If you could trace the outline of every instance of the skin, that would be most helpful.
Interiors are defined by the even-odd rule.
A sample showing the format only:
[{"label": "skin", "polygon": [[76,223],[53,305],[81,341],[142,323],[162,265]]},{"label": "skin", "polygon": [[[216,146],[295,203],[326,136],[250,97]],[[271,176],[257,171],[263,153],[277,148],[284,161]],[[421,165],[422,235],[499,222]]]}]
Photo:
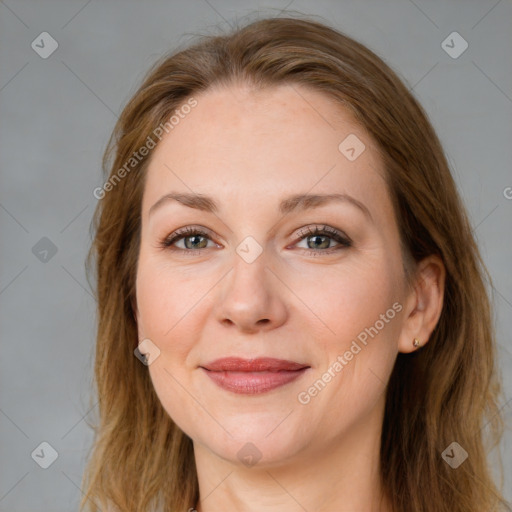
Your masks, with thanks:
[{"label": "skin", "polygon": [[[418,263],[416,285],[406,287],[397,227],[378,150],[364,129],[341,107],[320,93],[298,85],[273,87],[257,91],[245,84],[217,87],[195,96],[199,104],[153,149],[143,197],[141,243],[136,286],[136,313],[140,340],[149,338],[161,352],[148,368],[156,392],[167,413],[193,441],[201,501],[189,505],[201,512],[224,510],[255,511],[391,511],[379,478],[379,452],[385,389],[398,353],[414,351],[413,338],[426,342],[438,320],[442,306],[445,272],[442,262],[433,256]],[[260,395],[240,395],[219,388],[198,366],[223,356],[282,358],[311,366],[300,379]],[[300,403],[297,397],[319,379],[365,328],[372,326],[397,302],[403,307],[307,404]],[[278,209],[279,201],[293,194],[302,193],[345,193],[366,205],[372,219],[348,202],[332,202],[313,209],[293,211],[284,216]],[[191,208],[169,200],[149,214],[150,207],[170,191],[211,195],[220,206],[216,214]],[[158,244],[179,228],[197,225],[210,230],[211,238],[180,238],[171,250]],[[300,228],[326,225],[343,233],[353,241],[348,248],[331,238],[301,237]],[[354,134],[367,146],[358,158],[350,162],[337,147],[350,134]],[[249,235],[261,246],[262,253],[250,264],[236,252],[237,246]],[[261,457],[255,465],[246,466],[236,454],[249,442],[256,446]]]}]

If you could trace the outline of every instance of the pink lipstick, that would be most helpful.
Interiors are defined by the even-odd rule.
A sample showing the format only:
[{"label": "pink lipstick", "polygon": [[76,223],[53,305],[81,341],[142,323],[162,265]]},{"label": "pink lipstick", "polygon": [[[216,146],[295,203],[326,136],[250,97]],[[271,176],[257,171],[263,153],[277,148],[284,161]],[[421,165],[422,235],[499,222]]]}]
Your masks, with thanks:
[{"label": "pink lipstick", "polygon": [[291,382],[303,375],[310,366],[287,360],[271,358],[244,359],[236,357],[228,357],[213,361],[204,365],[200,366],[211,379],[220,387],[231,392],[243,394],[255,394],[267,392]]}]

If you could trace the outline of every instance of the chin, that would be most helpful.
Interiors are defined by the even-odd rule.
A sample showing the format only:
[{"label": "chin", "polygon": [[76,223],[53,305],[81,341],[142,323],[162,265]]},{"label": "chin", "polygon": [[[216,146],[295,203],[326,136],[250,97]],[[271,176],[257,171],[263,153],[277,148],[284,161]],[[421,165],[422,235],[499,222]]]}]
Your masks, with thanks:
[{"label": "chin", "polygon": [[287,436],[287,439],[277,439],[270,441],[264,439],[256,442],[248,441],[241,442],[232,440],[228,443],[220,446],[214,446],[208,447],[220,457],[229,462],[238,466],[249,468],[257,467],[261,469],[275,467],[280,465],[291,459],[298,453],[299,449],[298,443]]},{"label": "chin", "polygon": [[251,468],[256,465],[260,468],[277,466],[297,455],[311,443],[312,439],[305,439],[293,433],[297,430],[294,425],[278,426],[284,416],[272,422],[272,428],[268,427],[269,421],[258,422],[253,416],[252,421],[236,420],[232,424],[228,422],[222,423],[233,437],[221,429],[216,429],[215,434],[211,431],[201,432],[196,436],[191,436],[193,440],[198,442],[219,457],[234,464]]}]

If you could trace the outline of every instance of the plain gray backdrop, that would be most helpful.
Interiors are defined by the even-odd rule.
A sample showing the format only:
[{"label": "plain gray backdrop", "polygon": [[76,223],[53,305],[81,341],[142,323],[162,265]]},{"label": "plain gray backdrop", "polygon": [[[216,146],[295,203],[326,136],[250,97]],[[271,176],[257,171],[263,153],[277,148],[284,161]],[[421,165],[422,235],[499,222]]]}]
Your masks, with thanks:
[{"label": "plain gray backdrop", "polygon": [[[512,417],[512,275],[512,170],[512,4],[511,0],[448,1],[444,0],[328,1],[277,1],[257,2],[226,0],[158,1],[39,1],[5,0],[0,2],[0,136],[2,169],[0,191],[1,254],[0,261],[0,321],[2,341],[0,395],[0,512],[78,510],[81,477],[93,435],[86,421],[94,421],[98,409],[90,404],[95,325],[95,303],[85,278],[84,259],[90,243],[89,226],[96,201],[92,190],[102,184],[101,157],[117,117],[154,60],[169,50],[186,44],[194,34],[211,33],[256,12],[276,17],[282,8],[317,17],[369,46],[399,74],[425,108],[443,144],[456,181],[469,212],[474,232],[494,282],[495,321],[505,393],[500,403],[509,425]],[[512,500],[512,437],[509,429],[500,448],[505,464],[505,497]]]}]

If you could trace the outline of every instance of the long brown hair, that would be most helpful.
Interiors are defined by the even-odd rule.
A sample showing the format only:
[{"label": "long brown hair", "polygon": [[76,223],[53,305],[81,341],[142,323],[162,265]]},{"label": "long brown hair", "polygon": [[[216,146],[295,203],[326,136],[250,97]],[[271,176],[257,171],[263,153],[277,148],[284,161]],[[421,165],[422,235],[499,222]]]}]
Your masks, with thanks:
[{"label": "long brown hair", "polygon": [[[296,83],[326,94],[352,112],[376,143],[385,165],[387,183],[400,232],[407,280],[414,263],[431,254],[439,255],[447,268],[443,312],[427,346],[412,354],[399,354],[388,385],[381,446],[381,477],[395,512],[479,512],[500,510],[507,506],[492,478],[486,455],[499,441],[504,427],[497,405],[501,390],[495,362],[496,348],[487,284],[493,284],[475,243],[470,224],[439,141],[423,109],[393,71],[378,56],[363,45],[324,24],[306,19],[279,18],[258,20],[227,35],[204,37],[192,46],[165,57],[155,64],[118,119],[104,156],[105,186],[94,195],[100,197],[93,222],[94,238],[87,260],[88,274],[94,267],[98,315],[95,373],[99,414],[92,451],[83,479],[84,496],[80,508],[141,512],[156,509],[180,512],[195,506],[199,496],[192,442],[165,412],[154,390],[146,367],[133,355],[138,343],[137,327],[133,314],[144,180],[150,154],[134,162],[129,160],[168,119],[189,99],[212,86],[243,82],[259,87]],[[441,453],[455,440],[470,456],[455,470],[443,460]]]}]

